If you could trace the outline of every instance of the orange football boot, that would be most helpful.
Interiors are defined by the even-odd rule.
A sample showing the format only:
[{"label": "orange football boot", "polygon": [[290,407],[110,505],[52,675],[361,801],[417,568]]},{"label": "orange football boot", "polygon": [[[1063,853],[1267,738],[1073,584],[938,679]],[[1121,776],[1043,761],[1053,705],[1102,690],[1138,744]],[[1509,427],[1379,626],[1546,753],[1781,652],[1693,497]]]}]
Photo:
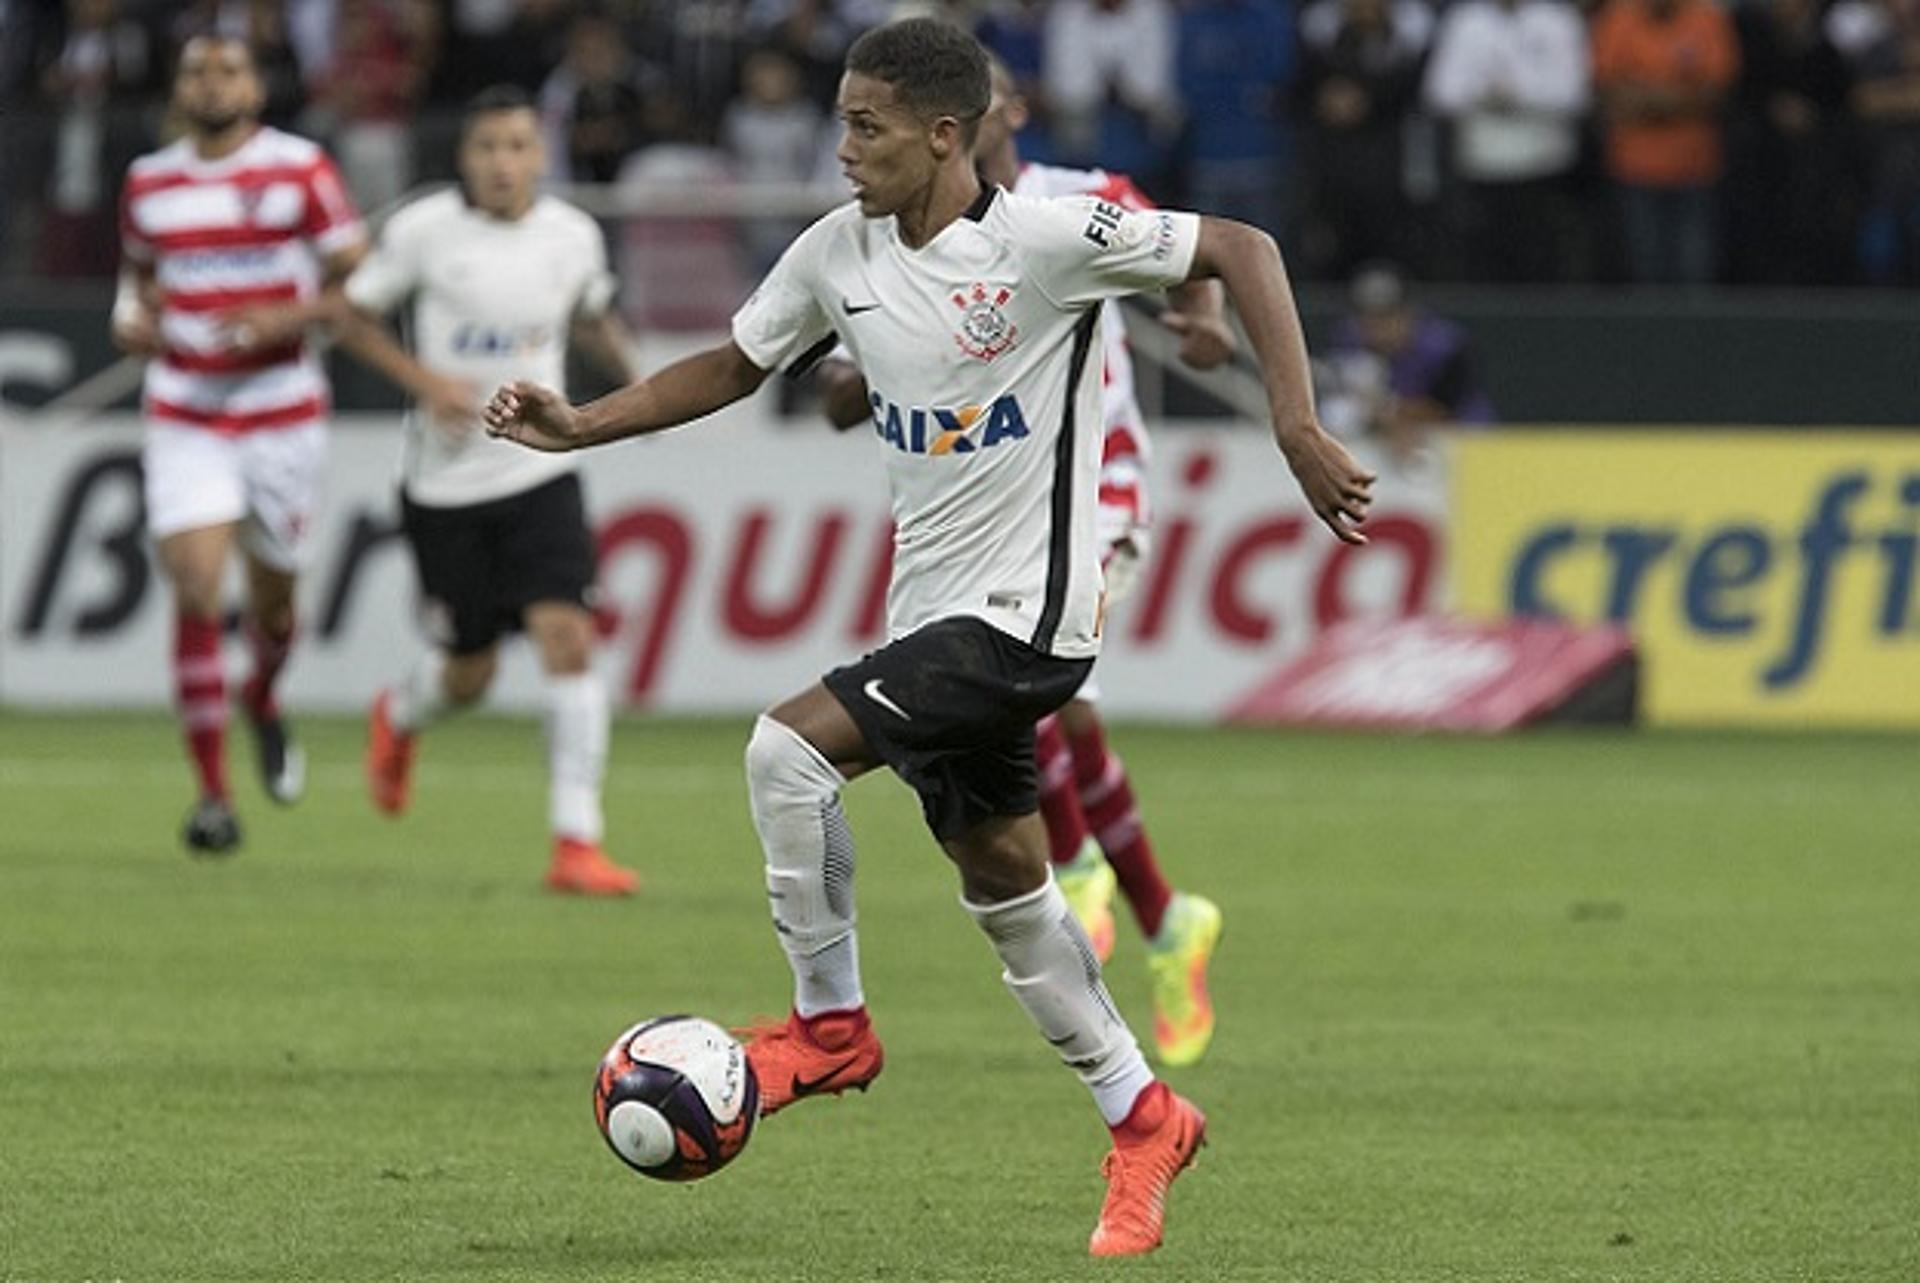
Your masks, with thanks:
[{"label": "orange football boot", "polygon": [[382,813],[397,817],[406,811],[410,798],[411,773],[416,742],[414,735],[400,733],[393,725],[390,714],[390,693],[383,689],[376,698],[369,715],[367,745],[364,760],[365,775],[372,803]]},{"label": "orange football boot", "polygon": [[1205,1139],[1206,1119],[1199,1109],[1158,1081],[1141,1094],[1127,1120],[1113,1130],[1114,1146],[1102,1162],[1102,1175],[1108,1182],[1108,1191],[1089,1245],[1092,1256],[1120,1256],[1147,1253],[1161,1244],[1167,1191],[1177,1175],[1192,1162]]},{"label": "orange football boot", "polygon": [[758,1025],[740,1031],[759,1084],[761,1116],[772,1114],[801,1098],[818,1095],[836,1095],[853,1088],[864,1092],[884,1067],[884,1051],[863,1008],[849,1012],[833,1012],[806,1019],[793,1012],[785,1021]]},{"label": "orange football boot", "polygon": [[556,892],[604,896],[629,895],[638,888],[639,878],[636,873],[612,862],[599,844],[562,836],[555,838],[552,862],[545,879],[546,887]]}]

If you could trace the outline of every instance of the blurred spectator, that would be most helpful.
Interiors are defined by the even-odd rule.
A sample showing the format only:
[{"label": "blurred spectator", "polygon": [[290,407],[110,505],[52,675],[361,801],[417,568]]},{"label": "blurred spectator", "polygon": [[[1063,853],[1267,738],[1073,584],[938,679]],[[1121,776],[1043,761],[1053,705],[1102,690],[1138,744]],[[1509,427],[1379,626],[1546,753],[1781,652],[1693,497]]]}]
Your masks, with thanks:
[{"label": "blurred spectator", "polygon": [[1404,276],[1390,265],[1373,264],[1356,273],[1349,291],[1351,311],[1338,327],[1327,361],[1339,399],[1328,407],[1330,426],[1349,435],[1362,432],[1378,436],[1401,459],[1421,449],[1430,428],[1443,424],[1485,425],[1495,421],[1494,406],[1479,386],[1467,337],[1458,324],[1431,314],[1411,301]]},{"label": "blurred spectator", "polygon": [[1574,244],[1577,214],[1572,184],[1580,158],[1580,126],[1592,98],[1586,32],[1578,10],[1562,0],[1459,0],[1442,17],[1424,87],[1427,104],[1451,125],[1453,172],[1460,182],[1458,233],[1469,277],[1494,281],[1556,281],[1575,274],[1580,255]]},{"label": "blurred spectator", "polygon": [[1787,284],[1831,283],[1846,279],[1850,232],[1851,160],[1847,143],[1848,72],[1841,55],[1824,33],[1819,0],[1757,0],[1734,12],[1742,50],[1736,114],[1732,124],[1727,220],[1730,278],[1736,281]]},{"label": "blurred spectator", "polygon": [[823,109],[834,103],[845,54],[854,39],[871,27],[889,20],[889,5],[883,0],[747,0],[744,15],[744,37],[758,46],[775,45],[785,51],[802,70],[806,94]]},{"label": "blurred spectator", "polygon": [[442,61],[434,95],[444,101],[462,104],[488,86],[508,84],[535,94],[564,56],[568,30],[574,15],[575,0],[452,0],[449,9],[448,56]]},{"label": "blurred spectator", "polygon": [[1001,0],[988,6],[972,28],[976,36],[1008,69],[1020,94],[1031,103],[1039,102],[1044,70],[1044,35],[1047,7],[1043,0]]},{"label": "blurred spectator", "polygon": [[10,105],[24,97],[29,91],[34,56],[46,18],[38,5],[28,0],[0,0],[0,105]]},{"label": "blurred spectator", "polygon": [[1044,36],[1047,6],[1043,0],[994,0],[976,20],[973,27],[974,35],[1008,69],[1018,94],[1029,104],[1029,125],[1022,139],[1023,155],[1046,164],[1055,156],[1044,94]]},{"label": "blurred spectator", "polygon": [[1062,163],[1127,172],[1147,181],[1161,166],[1156,144],[1172,136],[1180,116],[1175,87],[1176,29],[1174,12],[1167,0],[1055,0],[1047,9],[1043,48],[1043,89],[1055,155]]},{"label": "blurred spectator", "polygon": [[613,183],[628,157],[655,138],[652,104],[663,96],[659,74],[636,59],[621,28],[607,17],[589,16],[576,19],[569,31],[565,61],[549,76],[539,95],[553,178],[559,181]]},{"label": "blurred spectator", "polygon": [[[0,108],[11,108],[28,94],[34,53],[38,42],[38,13],[24,0],[0,0]],[[0,116],[0,270],[4,270],[15,207],[15,185],[22,168],[17,152],[25,140],[15,125],[17,113],[9,109]]]},{"label": "blurred spectator", "polygon": [[41,73],[41,90],[55,117],[52,127],[52,160],[41,227],[38,269],[50,276],[110,276],[118,260],[112,200],[113,174],[137,148],[129,139],[117,137],[115,108],[138,102],[153,83],[146,29],[122,13],[118,0],[67,0],[64,30],[52,61]]},{"label": "blurred spectator", "polygon": [[1194,0],[1181,10],[1177,26],[1177,87],[1187,122],[1184,153],[1187,203],[1200,211],[1238,218],[1279,234],[1290,220],[1281,202],[1288,165],[1283,106],[1296,68],[1293,26],[1288,8],[1277,0]]},{"label": "blurred spectator", "polygon": [[1865,281],[1878,285],[1920,286],[1920,0],[1856,0],[1836,7],[1830,15],[1830,29],[1848,57],[1854,79],[1850,103],[1860,126],[1865,152],[1865,195],[1859,230],[1858,256]]},{"label": "blurred spectator", "polygon": [[1721,109],[1739,69],[1739,54],[1730,19],[1714,0],[1607,0],[1593,28],[1595,82],[1603,102],[1607,167],[1618,194],[1630,274],[1636,282],[1703,284],[1715,279],[1720,240],[1716,190],[1724,168]]},{"label": "blurred spectator", "polygon": [[[749,55],[742,69],[743,93],[728,110],[721,126],[721,143],[732,158],[737,176],[748,183],[803,183],[813,178],[819,159],[825,117],[805,96],[799,70],[791,58],[778,49],[762,49]],[[784,219],[753,219],[744,225],[752,276],[763,276],[805,224]]]},{"label": "blurred spectator", "polygon": [[1364,261],[1389,258],[1404,260],[1411,247],[1403,242],[1410,212],[1404,189],[1406,118],[1414,108],[1435,19],[1423,0],[1316,0],[1301,17],[1302,67],[1299,90],[1305,128],[1304,175],[1310,188],[1310,208],[1300,237],[1312,275],[1346,277]]},{"label": "blurred spectator", "polygon": [[371,215],[398,200],[413,183],[412,117],[436,57],[439,33],[437,12],[430,0],[338,0],[331,59],[313,80],[313,102],[323,116],[343,178],[356,204]]}]

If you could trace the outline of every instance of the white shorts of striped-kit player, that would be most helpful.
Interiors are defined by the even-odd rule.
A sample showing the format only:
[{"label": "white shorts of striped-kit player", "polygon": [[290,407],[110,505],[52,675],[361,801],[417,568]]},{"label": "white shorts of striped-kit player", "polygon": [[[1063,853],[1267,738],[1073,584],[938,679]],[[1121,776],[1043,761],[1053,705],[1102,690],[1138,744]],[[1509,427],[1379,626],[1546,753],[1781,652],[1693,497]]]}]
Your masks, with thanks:
[{"label": "white shorts of striped-kit player", "polygon": [[280,570],[296,571],[324,498],[327,451],[327,426],[321,421],[234,434],[149,420],[142,455],[148,531],[157,539],[192,529],[239,522],[242,545],[259,560]]}]

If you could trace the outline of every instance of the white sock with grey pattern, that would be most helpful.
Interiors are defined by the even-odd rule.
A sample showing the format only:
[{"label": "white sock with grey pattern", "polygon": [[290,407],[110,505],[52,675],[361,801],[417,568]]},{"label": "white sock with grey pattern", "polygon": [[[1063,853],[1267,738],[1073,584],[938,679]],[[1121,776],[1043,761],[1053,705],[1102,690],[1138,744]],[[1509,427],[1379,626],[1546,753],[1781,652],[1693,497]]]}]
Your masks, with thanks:
[{"label": "white sock with grey pattern", "polygon": [[1048,870],[1047,883],[1031,893],[990,906],[961,901],[992,942],[1004,964],[1003,981],[1046,1038],[1088,1086],[1105,1121],[1112,1127],[1125,1120],[1139,1094],[1155,1081],[1133,1035],[1110,999],[1093,949]]},{"label": "white sock with grey pattern", "polygon": [[838,796],[846,779],[800,734],[764,714],[759,718],[745,754],[752,814],[765,853],[767,885],[775,927],[795,978],[795,1010],[803,1017],[863,1007],[864,997],[860,981],[854,905],[854,845]]}]

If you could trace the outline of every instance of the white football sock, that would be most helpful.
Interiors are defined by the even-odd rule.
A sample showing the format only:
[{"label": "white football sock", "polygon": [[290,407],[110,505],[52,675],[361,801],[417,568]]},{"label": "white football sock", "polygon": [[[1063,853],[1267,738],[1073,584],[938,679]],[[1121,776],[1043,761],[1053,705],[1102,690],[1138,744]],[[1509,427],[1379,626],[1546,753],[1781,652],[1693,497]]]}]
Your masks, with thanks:
[{"label": "white football sock", "polygon": [[446,655],[438,649],[428,649],[422,653],[406,676],[389,689],[389,716],[395,730],[404,735],[418,734],[443,716],[451,707],[444,690],[444,675],[447,663]]},{"label": "white football sock", "polygon": [[547,676],[548,705],[546,723],[550,775],[550,823],[553,834],[596,844],[603,836],[602,786],[609,741],[609,705],[604,683],[596,672]]},{"label": "white football sock", "polygon": [[1048,1040],[1088,1086],[1105,1121],[1112,1127],[1125,1120],[1140,1092],[1154,1081],[1133,1035],[1108,995],[1094,951],[1049,872],[1046,885],[1025,895],[990,906],[961,901],[992,942],[1004,964],[1003,981]]},{"label": "white football sock", "polygon": [[838,797],[846,779],[800,734],[764,714],[759,718],[745,754],[752,814],[766,856],[766,879],[775,927],[795,978],[795,1010],[803,1017],[864,1006],[855,927],[853,841]]}]

